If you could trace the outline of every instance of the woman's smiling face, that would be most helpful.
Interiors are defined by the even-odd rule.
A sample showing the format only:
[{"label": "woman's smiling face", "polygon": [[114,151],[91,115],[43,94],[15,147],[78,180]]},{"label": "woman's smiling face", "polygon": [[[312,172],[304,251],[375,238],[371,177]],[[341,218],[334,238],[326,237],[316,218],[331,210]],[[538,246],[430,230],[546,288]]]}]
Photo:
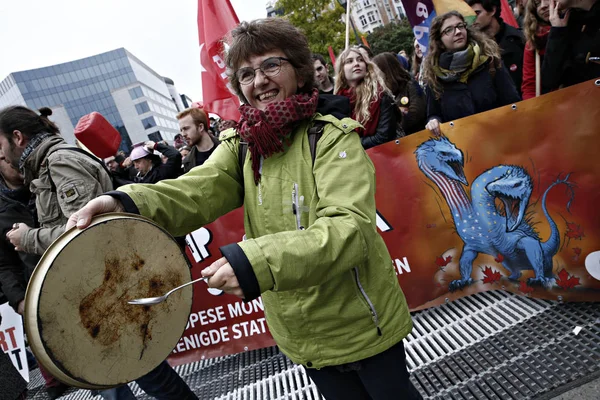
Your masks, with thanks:
[{"label": "woman's smiling face", "polygon": [[267,76],[259,69],[265,60],[275,57],[287,58],[281,50],[274,50],[257,56],[252,56],[241,64],[238,69],[249,68],[256,69],[254,79],[251,83],[246,85],[241,84],[242,93],[248,101],[251,106],[264,111],[269,104],[275,102],[283,100],[297,93],[298,88],[304,86],[304,82],[298,80],[295,68],[287,61],[281,60],[280,70],[279,73],[273,76]]}]

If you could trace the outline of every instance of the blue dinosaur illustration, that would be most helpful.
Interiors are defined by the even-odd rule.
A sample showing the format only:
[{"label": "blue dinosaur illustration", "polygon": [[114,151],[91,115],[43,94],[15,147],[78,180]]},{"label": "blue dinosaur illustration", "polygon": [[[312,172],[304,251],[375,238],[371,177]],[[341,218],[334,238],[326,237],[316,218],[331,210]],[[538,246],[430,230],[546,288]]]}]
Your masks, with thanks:
[{"label": "blue dinosaur illustration", "polygon": [[[532,179],[523,167],[508,165],[499,165],[491,168],[481,174],[472,182],[470,200],[462,185],[468,185],[463,170],[464,163],[462,153],[446,137],[425,141],[415,152],[419,168],[440,189],[450,208],[457,232],[464,244],[459,263],[461,279],[451,282],[449,286],[450,290],[457,290],[473,283],[471,276],[473,263],[479,253],[495,256],[501,254],[503,258],[502,264],[510,273],[509,279],[519,280],[522,270],[533,270],[536,277],[528,279],[528,284],[550,286],[554,281],[552,270],[552,258],[558,252],[560,245],[560,234],[557,226],[549,214],[546,205],[547,194],[555,185],[564,184],[571,188],[572,184],[568,181],[569,175],[552,183],[545,191],[542,198],[542,209],[551,228],[550,237],[543,243],[526,216],[526,212],[533,189]],[[500,199],[505,207],[499,208],[496,204],[496,199]],[[572,200],[567,205],[567,210]]]}]

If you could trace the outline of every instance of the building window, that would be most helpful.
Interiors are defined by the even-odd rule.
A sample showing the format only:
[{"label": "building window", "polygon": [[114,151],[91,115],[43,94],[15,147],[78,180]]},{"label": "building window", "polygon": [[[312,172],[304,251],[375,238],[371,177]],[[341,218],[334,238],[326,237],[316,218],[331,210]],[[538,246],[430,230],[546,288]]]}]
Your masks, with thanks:
[{"label": "building window", "polygon": [[156,125],[156,123],[154,117],[151,116],[146,118],[141,121],[145,129],[149,129],[155,127]]},{"label": "building window", "polygon": [[368,6],[370,5],[370,0],[363,0],[363,6],[367,7]]},{"label": "building window", "polygon": [[372,11],[371,11],[367,13],[367,17],[369,22],[372,23],[376,21],[376,18],[374,14],[376,14]]},{"label": "building window", "polygon": [[163,140],[163,138],[160,132],[161,131],[157,131],[147,135],[149,139],[155,142],[159,142]]},{"label": "building window", "polygon": [[136,109],[138,114],[142,114],[150,111],[150,109],[148,103],[145,101],[135,105]]},{"label": "building window", "polygon": [[363,27],[363,28],[367,26],[367,24],[366,17],[364,15],[360,15],[359,19],[362,27]]},{"label": "building window", "polygon": [[130,89],[129,90],[130,95],[132,100],[134,100],[142,96],[143,96],[142,90],[140,86]]}]

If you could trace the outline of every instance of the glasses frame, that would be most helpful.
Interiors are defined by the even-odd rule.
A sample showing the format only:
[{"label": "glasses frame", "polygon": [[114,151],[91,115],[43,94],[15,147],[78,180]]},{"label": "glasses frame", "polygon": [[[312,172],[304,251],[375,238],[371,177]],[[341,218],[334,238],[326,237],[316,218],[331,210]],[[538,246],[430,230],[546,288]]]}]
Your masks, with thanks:
[{"label": "glasses frame", "polygon": [[[282,62],[285,61],[291,64],[290,60],[284,57],[269,57],[262,62],[258,68],[245,67],[238,69],[235,73],[236,78],[240,84],[245,86],[253,83],[256,77],[256,71],[259,70],[263,73],[263,75],[270,78],[278,75],[281,71],[282,66]],[[279,64],[276,72],[271,72],[269,73],[265,72],[265,64],[269,62],[273,62],[273,60],[278,60]],[[241,80],[239,75],[241,71],[250,71],[254,72],[251,80],[245,83]]]},{"label": "glasses frame", "polygon": [[454,35],[455,33],[457,28],[461,30],[465,30],[466,32],[467,26],[468,26],[466,22],[462,22],[452,26],[450,26],[445,29],[441,32],[442,36],[447,36],[451,34]]}]

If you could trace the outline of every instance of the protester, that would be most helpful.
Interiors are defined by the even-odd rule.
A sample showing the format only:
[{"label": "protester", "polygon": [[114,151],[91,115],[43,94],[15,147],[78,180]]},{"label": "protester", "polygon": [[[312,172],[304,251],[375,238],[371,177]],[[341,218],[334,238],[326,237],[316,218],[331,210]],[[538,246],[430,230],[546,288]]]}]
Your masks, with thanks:
[{"label": "protester", "polygon": [[[118,210],[137,211],[153,220],[176,236],[192,231],[243,205],[246,240],[221,247],[223,257],[202,271],[210,286],[251,301],[261,294],[269,330],[282,351],[296,363],[304,365],[309,375],[327,399],[369,398],[374,399],[406,399],[421,398],[409,381],[402,339],[411,331],[412,325],[406,302],[397,281],[390,256],[376,226],[374,167],[353,130],[359,125],[350,119],[339,120],[331,115],[322,115],[317,111],[318,92],[314,87],[314,69],[306,37],[285,19],[269,18],[240,24],[231,34],[232,40],[226,58],[230,81],[243,104],[240,108],[241,118],[238,128],[223,135],[221,144],[206,162],[178,179],[162,181],[155,185],[130,185],[93,201],[71,218],[70,224],[82,228],[88,225],[92,215]],[[316,123],[323,128],[316,146],[313,165],[308,133]],[[240,139],[248,143],[248,155],[242,168],[239,163]]]},{"label": "protester", "polygon": [[[524,30],[527,43],[524,51],[523,62],[523,69],[522,96],[524,100],[536,97],[536,81],[541,81],[541,67],[543,60],[547,41],[550,30],[549,19],[549,0],[529,0],[526,5],[524,24]],[[536,58],[539,58],[540,71],[537,71],[536,64]]]},{"label": "protester", "polygon": [[118,154],[115,156],[109,157],[104,159],[104,162],[111,175],[113,183],[114,188],[116,188],[126,184],[129,184],[134,182],[136,172],[132,165],[126,166],[126,159],[122,154]]},{"label": "protester", "polygon": [[519,101],[520,97],[515,88],[514,84],[500,58],[498,45],[490,38],[467,25],[462,15],[454,10],[433,19],[430,30],[429,54],[425,60],[424,73],[427,84],[427,128],[436,134],[440,134],[439,123],[461,118]]},{"label": "protester", "polygon": [[402,113],[402,127],[406,135],[422,130],[425,123],[426,113],[426,100],[424,92],[419,85],[411,76],[409,72],[403,68],[396,57],[393,53],[388,52],[379,54],[373,58],[373,62],[376,64],[383,75],[385,83],[394,96],[395,104]]},{"label": "protester", "polygon": [[516,0],[514,5],[511,5],[515,19],[520,29],[522,29],[525,23],[524,19],[526,11],[526,7],[525,3],[528,3],[528,0]]},{"label": "protester", "polygon": [[[173,147],[162,143],[156,143],[152,141],[135,144],[130,156],[135,168],[138,172],[134,179],[135,183],[155,183],[163,179],[173,179],[177,177],[181,174],[182,158],[181,154]],[[168,159],[163,163],[162,158],[154,154],[155,149]]]},{"label": "protester", "polygon": [[15,225],[22,222],[30,226],[35,226],[34,215],[35,210],[32,201],[32,197],[28,188],[24,186],[23,179],[19,172],[10,166],[4,158],[0,162],[0,280],[4,293],[11,307],[18,313],[23,315],[24,309],[25,290],[30,277],[39,260],[39,256],[16,251],[14,247],[6,238],[6,234],[13,229]]},{"label": "protester", "polygon": [[[41,255],[59,235],[64,232],[67,220],[72,214],[98,195],[112,189],[111,178],[98,160],[89,155],[82,154],[73,146],[66,144],[55,124],[47,118],[52,112],[47,108],[42,108],[39,115],[32,110],[22,106],[13,106],[0,110],[0,162],[5,161],[16,170],[22,171],[25,183],[36,197],[37,215],[41,228],[30,227],[22,221],[14,224],[7,237],[16,250]],[[161,400],[197,399],[185,383],[167,363],[163,362],[156,368],[135,382],[149,394]],[[101,393],[106,399],[131,399],[132,394],[127,385]],[[59,389],[54,393],[49,393],[52,399],[59,397],[69,387],[58,382]]]},{"label": "protester", "polygon": [[[32,197],[28,188],[24,186],[23,179],[18,170],[14,169],[5,159],[0,159],[0,287],[1,305],[6,301],[19,315],[24,315],[25,307],[25,294],[28,282],[39,259],[38,255],[17,252],[6,236],[17,224],[22,223],[32,226],[36,224],[34,218],[35,208],[32,202]],[[41,374],[45,381],[45,390],[50,398],[54,399],[61,395],[67,390],[68,386],[62,384],[45,371]],[[0,375],[4,375],[6,370],[7,378],[13,373],[7,367],[2,366]],[[0,388],[8,390],[8,383],[1,383]],[[0,347],[0,357],[4,353]],[[15,379],[14,383],[18,384],[19,380]],[[15,369],[15,374],[20,376]]]},{"label": "protester", "polygon": [[589,57],[600,57],[600,0],[550,0],[549,7],[549,19],[552,26],[548,38],[545,55],[542,67],[542,94],[561,87],[565,87],[600,77],[600,64],[589,61]]},{"label": "protester", "polygon": [[411,73],[414,78],[419,84],[423,88],[425,88],[425,82],[424,84],[422,69],[423,71],[423,55],[421,47],[417,39],[415,39],[414,44],[414,49],[412,58],[411,69]]},{"label": "protester", "polygon": [[366,149],[382,144],[404,135],[398,119],[399,114],[394,104],[393,95],[387,87],[375,64],[369,58],[362,48],[354,46],[345,50],[338,56],[336,64],[335,94],[349,98],[352,111],[352,118],[362,124],[363,128],[359,130],[362,145]]},{"label": "protester", "polygon": [[210,156],[219,145],[219,141],[208,132],[208,124],[206,112],[199,108],[189,108],[177,114],[176,118],[178,119],[180,130],[184,137],[190,149],[190,151],[183,161],[183,171],[186,173],[195,167],[203,164]]},{"label": "protester", "polygon": [[314,64],[315,76],[315,80],[316,86],[319,90],[319,93],[326,94],[333,94],[334,88],[334,83],[333,78],[329,76],[328,64],[323,56],[319,54],[313,54],[312,57]]},{"label": "protester", "polygon": [[511,77],[517,90],[520,95],[523,74],[522,70],[525,41],[523,34],[520,30],[505,23],[501,16],[501,0],[466,0],[477,15],[476,20],[473,26],[483,32],[491,38],[495,40],[501,51],[501,58]]},{"label": "protester", "polygon": [[186,146],[186,142],[182,134],[176,134],[174,138],[174,142],[173,147],[174,147],[178,150],[179,150],[183,147]]}]

